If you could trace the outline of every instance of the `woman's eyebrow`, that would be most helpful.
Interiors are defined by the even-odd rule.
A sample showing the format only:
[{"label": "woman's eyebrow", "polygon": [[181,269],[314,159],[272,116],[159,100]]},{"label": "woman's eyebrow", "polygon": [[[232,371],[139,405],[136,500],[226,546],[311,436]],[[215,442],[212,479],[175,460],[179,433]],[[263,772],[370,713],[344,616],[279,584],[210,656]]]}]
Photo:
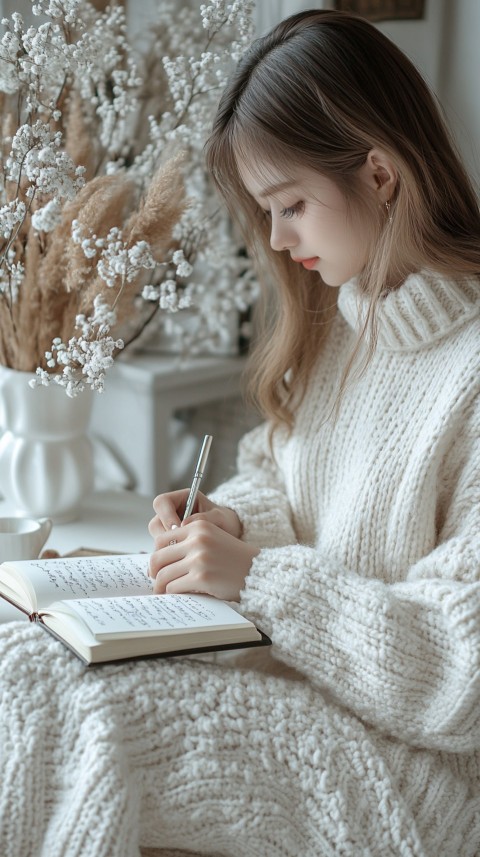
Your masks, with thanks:
[{"label": "woman's eyebrow", "polygon": [[296,183],[291,180],[287,180],[276,184],[272,185],[265,188],[259,193],[259,197],[263,197],[262,198],[270,196],[294,185]]}]

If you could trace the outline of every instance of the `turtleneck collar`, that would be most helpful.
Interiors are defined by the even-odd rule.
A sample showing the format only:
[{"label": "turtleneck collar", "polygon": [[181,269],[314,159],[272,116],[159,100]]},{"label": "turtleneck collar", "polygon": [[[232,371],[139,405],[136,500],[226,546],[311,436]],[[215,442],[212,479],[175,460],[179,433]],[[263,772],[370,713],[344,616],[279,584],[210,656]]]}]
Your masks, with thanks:
[{"label": "turtleneck collar", "polygon": [[[480,313],[480,280],[471,279],[448,280],[435,273],[423,271],[409,276],[398,290],[389,293],[380,300],[378,311],[378,347],[397,350],[423,347],[446,336],[454,329]],[[339,310],[352,328],[359,332],[368,308],[368,299],[358,292],[357,277],[341,286],[338,299]]]}]

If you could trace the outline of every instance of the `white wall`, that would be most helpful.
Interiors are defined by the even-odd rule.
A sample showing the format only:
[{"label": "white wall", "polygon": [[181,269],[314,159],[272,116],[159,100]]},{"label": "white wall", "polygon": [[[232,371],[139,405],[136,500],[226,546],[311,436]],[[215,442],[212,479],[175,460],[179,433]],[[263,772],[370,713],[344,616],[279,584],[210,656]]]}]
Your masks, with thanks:
[{"label": "white wall", "polygon": [[475,183],[480,187],[480,5],[479,0],[427,0],[425,18],[421,21],[390,21],[379,24],[379,28],[397,44],[414,62],[439,98],[461,154]]},{"label": "white wall", "polygon": [[293,14],[308,9],[333,8],[334,4],[333,0],[257,0],[255,7],[255,16],[256,30],[258,35],[263,35],[276,23]]},{"label": "white wall", "polygon": [[31,0],[0,0],[0,17],[10,17],[13,12],[19,12],[23,17],[25,21],[31,22],[33,18],[31,11]]},{"label": "white wall", "polygon": [[480,189],[480,3],[476,0],[449,0],[446,5],[445,29],[439,87],[441,100],[470,173]]},{"label": "white wall", "polygon": [[425,11],[423,19],[402,20],[379,22],[376,27],[397,44],[414,63],[432,89],[437,92],[439,86],[442,48],[444,29],[444,22],[445,8],[452,0],[428,0],[425,4]]}]

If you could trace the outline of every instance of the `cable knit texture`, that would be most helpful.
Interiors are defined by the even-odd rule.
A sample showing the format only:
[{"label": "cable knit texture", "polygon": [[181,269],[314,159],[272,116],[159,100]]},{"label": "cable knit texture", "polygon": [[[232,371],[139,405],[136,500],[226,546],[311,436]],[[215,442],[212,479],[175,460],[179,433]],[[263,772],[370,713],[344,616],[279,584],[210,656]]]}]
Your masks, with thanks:
[{"label": "cable knit texture", "polygon": [[341,375],[366,309],[353,281],[343,286],[327,352],[312,379],[291,435],[277,431],[270,451],[266,426],[255,429],[240,444],[238,474],[211,497],[237,511],[243,523],[243,538],[260,546],[241,596],[241,609],[272,636],[273,648],[218,657],[144,661],[87,670],[62,646],[39,628],[20,622],[0,627],[2,666],[0,697],[1,796],[0,847],[1,857],[165,857],[184,851],[219,857],[480,857],[480,287],[477,281],[449,282],[426,272],[412,277],[383,300],[378,319],[378,346],[365,373],[346,388],[336,421],[330,416]]}]

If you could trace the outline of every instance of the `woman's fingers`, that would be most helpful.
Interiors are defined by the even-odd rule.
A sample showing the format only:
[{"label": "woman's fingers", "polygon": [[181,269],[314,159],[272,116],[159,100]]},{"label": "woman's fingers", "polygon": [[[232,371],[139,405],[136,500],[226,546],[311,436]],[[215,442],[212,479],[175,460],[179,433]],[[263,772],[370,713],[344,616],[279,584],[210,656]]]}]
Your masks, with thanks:
[{"label": "woman's fingers", "polygon": [[185,537],[166,542],[166,538],[170,538],[171,533],[165,533],[155,541],[157,550],[150,556],[149,574],[154,580],[153,592],[157,594],[187,592],[193,591],[193,585],[192,580],[187,581],[183,579],[191,575],[192,560],[186,555],[187,541]]},{"label": "woman's fingers", "polygon": [[240,538],[242,531],[242,527],[239,519],[234,511],[225,507],[218,506],[208,501],[210,504],[208,510],[198,512],[188,517],[188,523],[202,520],[207,521],[228,533],[236,538]]},{"label": "woman's fingers", "polygon": [[[181,543],[176,540],[166,541],[166,533],[155,540],[155,551],[151,554],[149,564],[149,576],[155,578],[164,567],[176,564],[185,557],[185,551]],[[169,532],[167,538],[171,538]]]},{"label": "woman's fingers", "polygon": [[153,502],[154,511],[166,530],[170,530],[173,524],[180,525],[187,500],[189,488],[181,488],[177,491],[170,491],[166,494],[159,494]]},{"label": "woman's fingers", "polygon": [[150,534],[156,539],[166,532],[178,527],[202,520],[213,524],[236,538],[240,538],[242,533],[241,523],[236,513],[231,509],[215,504],[199,491],[198,493],[193,514],[183,521],[183,516],[188,495],[190,489],[182,489],[159,495],[154,499],[153,506],[156,514],[149,523],[148,528]]},{"label": "woman's fingers", "polygon": [[259,549],[245,543],[208,521],[201,519],[197,519],[174,531],[177,542],[171,545],[172,532],[162,532],[155,541],[156,550],[150,557],[149,573],[155,579],[154,592],[159,593],[202,592],[226,600],[237,600],[254,557]]},{"label": "woman's fingers", "polygon": [[180,489],[180,490],[158,495],[153,502],[153,508],[157,516],[151,520],[149,526],[149,533],[155,537],[159,532],[169,530],[174,526],[180,526],[182,517],[189,491],[188,489]]},{"label": "woman's fingers", "polygon": [[155,578],[153,588],[153,593],[158,594],[188,592],[192,592],[192,585],[185,581],[189,574],[189,570],[186,566],[184,561],[180,561],[163,568],[158,572]]},{"label": "woman's fingers", "polygon": [[[160,532],[167,531],[182,523],[186,503],[190,490],[186,488],[158,495],[153,502],[153,506],[156,516],[149,522],[149,531],[152,536],[156,537]],[[208,514],[213,510],[218,510],[221,508],[216,506],[203,494],[199,491],[196,501],[194,514]],[[193,516],[189,516],[189,522]]]}]

